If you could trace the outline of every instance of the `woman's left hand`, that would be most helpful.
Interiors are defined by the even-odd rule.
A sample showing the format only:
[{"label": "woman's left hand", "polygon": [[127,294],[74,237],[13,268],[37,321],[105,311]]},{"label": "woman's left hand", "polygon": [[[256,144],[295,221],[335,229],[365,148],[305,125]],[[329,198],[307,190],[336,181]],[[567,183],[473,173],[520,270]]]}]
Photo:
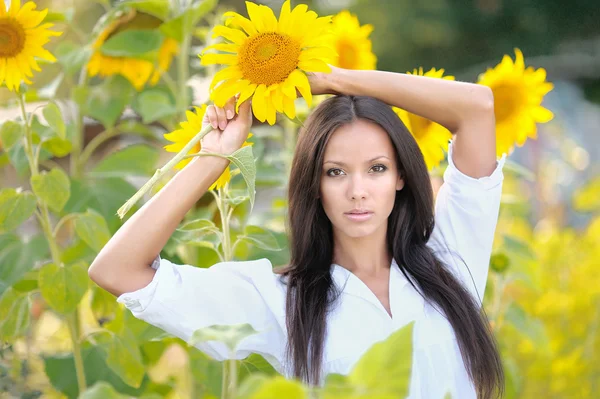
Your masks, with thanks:
[{"label": "woman's left hand", "polygon": [[331,69],[331,73],[317,72],[308,72],[307,75],[311,89],[311,93],[314,95],[329,94],[340,94],[334,87],[334,80],[335,76],[339,71],[341,69],[330,65]]}]

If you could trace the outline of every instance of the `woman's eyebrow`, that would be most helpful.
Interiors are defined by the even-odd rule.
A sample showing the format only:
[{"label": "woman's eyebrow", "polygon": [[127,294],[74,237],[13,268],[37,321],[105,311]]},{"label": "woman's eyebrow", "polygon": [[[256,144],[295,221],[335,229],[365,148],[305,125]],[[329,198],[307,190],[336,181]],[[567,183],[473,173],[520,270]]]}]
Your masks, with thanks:
[{"label": "woman's eyebrow", "polygon": [[[378,156],[377,156],[365,162],[366,163],[370,163],[375,161],[381,158],[384,158],[389,160],[391,159],[386,156],[382,155]],[[329,163],[336,164],[342,166],[347,166],[344,162],[338,161],[328,160],[324,162],[324,164]]]}]

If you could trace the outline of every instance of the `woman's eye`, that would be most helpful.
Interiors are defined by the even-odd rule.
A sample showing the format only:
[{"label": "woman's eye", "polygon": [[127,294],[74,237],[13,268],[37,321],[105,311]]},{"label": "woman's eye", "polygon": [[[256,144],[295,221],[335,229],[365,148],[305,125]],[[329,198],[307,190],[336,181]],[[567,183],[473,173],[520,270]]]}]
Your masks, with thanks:
[{"label": "woman's eye", "polygon": [[375,171],[377,172],[383,172],[388,169],[387,168],[385,165],[378,164],[380,165],[374,165],[373,167],[374,169],[376,168],[380,168]]},{"label": "woman's eye", "polygon": [[[341,173],[342,172],[341,169],[330,169],[327,173],[328,176],[339,176]],[[333,173],[335,172],[341,172],[339,173]]]}]

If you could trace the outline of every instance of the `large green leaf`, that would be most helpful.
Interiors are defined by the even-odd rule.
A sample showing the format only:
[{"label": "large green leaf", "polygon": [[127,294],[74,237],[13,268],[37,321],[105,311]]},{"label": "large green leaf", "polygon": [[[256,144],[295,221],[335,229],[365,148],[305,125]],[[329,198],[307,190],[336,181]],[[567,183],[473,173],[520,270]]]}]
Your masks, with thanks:
[{"label": "large green leaf", "polygon": [[167,19],[169,12],[169,0],[123,0],[118,6],[128,6],[134,8],[138,10],[152,15],[163,20]]},{"label": "large green leaf", "polygon": [[48,124],[51,128],[57,135],[60,139],[66,139],[66,127],[63,118],[62,113],[60,109],[56,103],[51,101],[44,107],[42,111],[45,119]]},{"label": "large green leaf", "polygon": [[40,290],[46,302],[56,311],[61,314],[67,314],[75,310],[86,292],[88,287],[88,283],[87,264],[80,262],[72,265],[68,265],[63,267],[50,263],[43,266],[40,270],[38,280]]},{"label": "large green leaf", "polygon": [[129,397],[118,392],[109,384],[107,382],[101,381],[86,389],[79,397],[79,399],[128,399]]},{"label": "large green leaf", "polygon": [[394,333],[384,341],[376,343],[365,353],[354,367],[348,377],[348,381],[353,385],[377,393],[386,394],[390,393],[402,398],[408,395],[412,364],[412,342],[414,321]]},{"label": "large green leaf", "polygon": [[188,340],[189,345],[194,346],[200,343],[213,340],[223,342],[231,352],[235,351],[239,343],[245,338],[258,333],[258,331],[254,330],[250,324],[244,323],[245,324],[231,325],[214,325],[199,329],[195,331],[189,341]]},{"label": "large green leaf", "polygon": [[137,342],[134,336],[128,329],[124,329],[123,334],[119,335],[114,334],[108,346],[107,356],[106,360],[109,367],[122,378],[124,382],[133,387],[140,387],[145,373],[145,368],[143,364],[140,350]]},{"label": "large green leaf", "polygon": [[166,88],[156,87],[148,88],[137,94],[132,104],[132,109],[142,117],[142,123],[151,123],[160,119],[166,117],[176,114],[178,110],[176,106],[176,102],[172,95]]},{"label": "large green leaf", "polygon": [[90,176],[97,177],[121,177],[125,175],[139,175],[144,176],[151,175],[155,170],[159,154],[157,148],[144,144],[134,144],[112,153],[97,164],[89,173]]},{"label": "large green leaf", "polygon": [[148,29],[128,29],[115,34],[108,39],[100,48],[100,52],[107,56],[116,57],[130,57],[135,58],[149,53],[158,51],[163,41],[163,36],[159,31]]},{"label": "large green leaf", "polygon": [[31,177],[31,184],[33,191],[37,197],[47,204],[50,209],[56,212],[60,212],[68,201],[70,194],[70,181],[68,176],[61,168],[53,168],[48,172],[44,171],[40,174]]},{"label": "large green leaf", "polygon": [[[87,385],[92,386],[99,381],[106,381],[118,392],[131,396],[138,397],[145,391],[148,384],[150,381],[146,375],[141,385],[138,389],[129,386],[114,372],[106,365],[106,352],[101,346],[92,346],[87,342],[83,345],[82,354]],[[72,353],[68,353],[63,355],[44,356],[45,372],[48,378],[54,387],[71,399],[78,398],[78,390],[76,377],[75,366]]]},{"label": "large green leaf", "polygon": [[27,242],[22,242],[18,236],[11,233],[0,235],[0,296],[11,286],[19,281],[31,270],[32,270],[37,262],[48,257],[49,253],[47,242],[42,234],[31,237]]},{"label": "large green leaf", "polygon": [[277,251],[281,250],[281,249],[275,236],[268,230],[258,226],[247,225],[244,230],[244,235],[239,236],[238,238],[247,241],[260,248],[271,251]]},{"label": "large green leaf", "polygon": [[10,231],[15,229],[32,215],[36,207],[36,197],[30,192],[22,192],[12,188],[8,188],[0,191],[0,231]]},{"label": "large green leaf", "polygon": [[275,376],[280,375],[273,367],[270,363],[267,362],[265,358],[258,354],[253,353],[246,358],[240,361],[239,368],[238,377],[239,381],[243,381],[249,376],[256,373],[259,373],[270,376]]},{"label": "large green leaf", "polygon": [[116,215],[116,213],[120,206],[136,193],[136,188],[122,178],[87,178],[84,180],[73,179],[71,189],[71,196],[65,207],[64,211],[70,213],[77,213],[84,212],[89,208],[93,209],[102,215],[109,227],[110,231],[114,232],[122,223]]},{"label": "large green leaf", "polygon": [[0,298],[0,341],[4,341],[11,342],[15,339],[24,335],[29,327],[30,319],[30,301],[27,293],[24,293],[8,288]]},{"label": "large green leaf", "polygon": [[101,215],[93,210],[88,209],[86,213],[78,215],[75,221],[75,230],[78,236],[89,246],[97,252],[99,252],[110,238],[110,232],[105,220]]},{"label": "large green leaf", "polygon": [[255,197],[256,166],[251,146],[240,147],[236,152],[226,157],[239,168],[246,183],[250,199],[251,209],[254,207]]},{"label": "large green leaf", "polygon": [[182,43],[184,37],[191,35],[197,23],[216,6],[218,0],[196,0],[183,13],[172,19],[163,23],[160,27],[160,31],[167,35]]},{"label": "large green leaf", "polygon": [[84,65],[91,54],[90,48],[82,46],[71,41],[62,39],[58,42],[54,51],[54,53],[58,61],[62,66],[64,71],[69,75],[72,75],[81,70]]},{"label": "large green leaf", "polygon": [[8,121],[4,122],[0,128],[0,142],[3,148],[7,150],[11,148],[23,137],[24,133],[24,129],[22,124],[14,122],[15,121]]},{"label": "large green leaf", "polygon": [[134,89],[127,79],[119,75],[116,75],[104,80],[101,84],[91,87],[81,87],[74,89],[73,97],[81,109],[83,113],[101,122],[106,129],[113,127],[121,115],[127,104],[129,104],[134,92]]}]

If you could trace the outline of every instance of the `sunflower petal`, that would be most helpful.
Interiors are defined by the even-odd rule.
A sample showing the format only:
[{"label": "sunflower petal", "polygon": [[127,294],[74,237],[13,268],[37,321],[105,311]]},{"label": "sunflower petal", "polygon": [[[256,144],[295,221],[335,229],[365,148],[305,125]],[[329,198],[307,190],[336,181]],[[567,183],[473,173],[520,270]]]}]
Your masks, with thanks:
[{"label": "sunflower petal", "polygon": [[305,71],[310,72],[324,72],[328,73],[331,72],[331,69],[326,63],[319,59],[311,59],[307,60],[301,60],[298,65],[299,68]]},{"label": "sunflower petal", "polygon": [[256,29],[259,33],[264,31],[264,22],[262,18],[262,14],[260,8],[260,6],[250,1],[245,1],[249,17]]},{"label": "sunflower petal", "polygon": [[225,21],[226,26],[233,24],[238,25],[250,36],[255,35],[258,33],[255,26],[250,20],[243,16],[237,13],[233,12],[226,12],[224,15],[229,18]]},{"label": "sunflower petal", "polygon": [[279,22],[279,30],[284,33],[288,33],[288,30],[291,12],[290,5],[290,0],[286,0],[282,5],[280,13]]},{"label": "sunflower petal", "polygon": [[236,29],[229,28],[221,25],[217,25],[213,30],[213,37],[217,37],[220,36],[238,45],[242,44],[246,41],[248,37],[243,31]]},{"label": "sunflower petal", "polygon": [[262,5],[258,7],[261,12],[264,25],[263,26],[265,31],[276,31],[277,29],[278,23],[277,19],[274,14],[270,7],[264,6]]},{"label": "sunflower petal", "polygon": [[540,123],[544,123],[548,122],[553,119],[554,115],[551,111],[541,106],[537,107],[532,110],[532,115],[536,122]]},{"label": "sunflower petal", "polygon": [[267,121],[270,125],[274,125],[276,121],[276,110],[274,105],[270,96],[266,96],[265,100],[266,108],[266,117]]},{"label": "sunflower petal", "polygon": [[285,113],[290,119],[294,119],[296,117],[294,100],[286,96],[283,96],[283,108]]},{"label": "sunflower petal", "polygon": [[257,87],[255,92],[252,98],[252,106],[253,112],[257,119],[263,123],[266,119],[266,113],[267,111],[265,95],[264,95],[266,87],[263,83]]},{"label": "sunflower petal", "polygon": [[312,94],[309,83],[308,79],[304,73],[297,69],[290,74],[289,78],[291,82],[300,92],[302,96],[306,101],[308,106],[310,107],[312,103]]},{"label": "sunflower petal", "polygon": [[209,88],[209,90],[213,90],[215,85],[219,82],[231,79],[237,80],[242,78],[242,74],[238,66],[234,65],[235,66],[230,66],[223,69],[217,72],[214,76]]},{"label": "sunflower petal", "polygon": [[248,85],[248,81],[242,80],[231,80],[225,82],[219,86],[213,91],[211,96],[216,106],[223,107],[227,102],[230,99],[237,94],[242,90]]},{"label": "sunflower petal", "polygon": [[204,54],[200,56],[201,60],[201,65],[223,64],[226,65],[238,65],[238,56],[233,54],[219,54],[207,53],[209,54]]},{"label": "sunflower petal", "polygon": [[210,50],[222,51],[225,52],[237,54],[239,52],[240,46],[240,45],[233,43],[218,43],[205,47],[202,53],[204,54],[205,53]]},{"label": "sunflower petal", "polygon": [[244,88],[241,92],[236,104],[236,113],[240,112],[239,111],[239,106],[245,101],[252,96],[255,91],[257,87],[257,84],[250,84]]}]

